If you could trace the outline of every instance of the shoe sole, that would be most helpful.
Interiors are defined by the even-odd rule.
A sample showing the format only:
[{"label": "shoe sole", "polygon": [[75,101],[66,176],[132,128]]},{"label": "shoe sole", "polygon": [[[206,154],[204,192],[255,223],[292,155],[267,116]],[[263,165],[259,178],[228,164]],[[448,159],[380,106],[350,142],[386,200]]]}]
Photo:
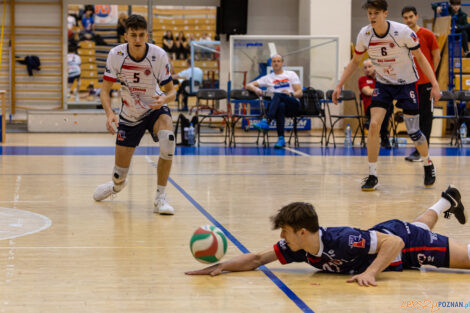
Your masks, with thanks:
[{"label": "shoe sole", "polygon": [[411,162],[423,162],[423,160],[421,159],[416,159],[418,160],[405,158],[406,161]]},{"label": "shoe sole", "polygon": [[375,191],[379,185],[377,183],[377,185],[371,188],[367,188],[361,187],[361,190],[367,192]]},{"label": "shoe sole", "polygon": [[434,186],[434,182],[432,185],[424,185],[425,188],[432,188]]}]

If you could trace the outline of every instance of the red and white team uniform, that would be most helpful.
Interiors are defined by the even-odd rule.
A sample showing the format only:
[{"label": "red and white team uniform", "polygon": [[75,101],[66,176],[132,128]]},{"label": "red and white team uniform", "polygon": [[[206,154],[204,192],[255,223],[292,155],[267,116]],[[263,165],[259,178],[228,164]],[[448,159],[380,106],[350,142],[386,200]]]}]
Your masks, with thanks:
[{"label": "red and white team uniform", "polygon": [[358,35],[355,51],[358,55],[368,51],[369,56],[376,69],[377,75],[377,81],[384,84],[397,85],[402,85],[414,83],[419,79],[418,72],[414,62],[411,50],[419,49],[420,46],[418,36],[407,25],[391,21],[387,21],[388,25],[388,30],[384,36],[378,36],[370,24],[362,28]]},{"label": "red and white team uniform", "polygon": [[121,83],[121,88],[122,106],[120,114],[120,122],[130,126],[134,126],[140,123],[144,117],[150,114],[152,110],[149,106],[154,100],[153,96],[163,94],[160,87],[173,80],[170,73],[170,64],[166,52],[159,47],[152,44],[146,44],[146,52],[144,57],[140,60],[136,60],[130,56],[128,49],[128,44],[123,44],[113,48],[109,53],[106,68],[103,79],[114,82],[119,79]]}]

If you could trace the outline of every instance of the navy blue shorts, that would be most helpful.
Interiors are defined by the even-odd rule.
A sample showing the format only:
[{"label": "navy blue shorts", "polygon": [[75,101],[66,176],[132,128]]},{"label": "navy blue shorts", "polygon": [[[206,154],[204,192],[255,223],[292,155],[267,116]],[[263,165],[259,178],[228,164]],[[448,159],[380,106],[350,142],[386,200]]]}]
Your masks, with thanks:
[{"label": "navy blue shorts", "polygon": [[404,114],[411,115],[415,115],[419,114],[419,103],[416,83],[414,83],[403,85],[393,85],[376,82],[374,90],[372,96],[370,107],[380,107],[386,109],[393,105],[393,100],[397,100],[396,107],[403,109]]},{"label": "navy blue shorts", "polygon": [[131,147],[135,147],[138,146],[147,129],[150,133],[154,141],[158,142],[157,134],[153,134],[153,127],[160,115],[165,114],[171,117],[170,109],[166,105],[157,110],[154,110],[148,115],[143,118],[140,123],[135,126],[129,126],[122,123],[122,120],[126,121],[126,119],[120,116],[120,120],[117,133],[116,140],[116,145]]},{"label": "navy blue shorts", "polygon": [[401,237],[405,244],[405,246],[402,250],[402,265],[404,269],[414,268],[418,268],[423,265],[430,265],[438,267],[449,267],[449,242],[448,237],[438,234],[413,224],[404,222],[400,220],[394,219],[379,224],[370,229],[386,233],[391,233],[400,237]]}]

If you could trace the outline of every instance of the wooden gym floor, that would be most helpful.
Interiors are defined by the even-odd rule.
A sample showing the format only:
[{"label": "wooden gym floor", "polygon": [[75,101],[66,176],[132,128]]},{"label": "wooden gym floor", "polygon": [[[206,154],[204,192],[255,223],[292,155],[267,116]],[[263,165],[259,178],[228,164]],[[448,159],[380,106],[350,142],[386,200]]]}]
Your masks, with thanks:
[{"label": "wooden gym floor", "polygon": [[[378,169],[381,186],[375,193],[360,192],[360,181],[368,173],[365,149],[323,148],[316,146],[282,150],[266,149],[247,146],[230,149],[219,146],[177,149],[167,193],[176,211],[175,216],[160,216],[152,213],[155,192],[158,149],[146,135],[133,160],[127,187],[113,199],[98,203],[91,199],[95,186],[109,180],[114,160],[114,140],[112,136],[101,134],[8,134],[7,143],[0,147],[0,274],[0,312],[314,312],[412,312],[418,310],[426,312],[464,312],[470,309],[437,307],[439,301],[469,302],[469,273],[410,271],[379,274],[377,288],[367,288],[345,283],[348,276],[316,273],[306,264],[282,265],[275,261],[264,270],[227,274],[216,277],[186,276],[183,272],[205,266],[193,259],[188,248],[190,235],[200,225],[219,224],[232,236],[225,259],[240,255],[243,250],[256,251],[271,247],[279,238],[279,231],[271,231],[269,217],[283,205],[293,201],[310,201],[316,206],[322,226],[352,226],[367,228],[388,219],[397,218],[409,221],[435,202],[449,183],[457,185],[470,207],[470,148],[456,149],[441,145],[432,148],[432,157],[437,169],[438,180],[434,188],[424,190],[422,163],[407,163],[402,158],[411,151],[411,147],[384,151]],[[470,244],[470,225],[460,226],[455,219],[447,220],[442,218],[434,230]]]}]

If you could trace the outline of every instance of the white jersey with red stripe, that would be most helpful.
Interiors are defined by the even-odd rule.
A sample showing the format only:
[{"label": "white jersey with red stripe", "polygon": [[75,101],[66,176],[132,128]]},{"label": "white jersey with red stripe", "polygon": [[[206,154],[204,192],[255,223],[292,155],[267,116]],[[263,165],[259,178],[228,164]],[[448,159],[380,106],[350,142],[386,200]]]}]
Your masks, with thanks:
[{"label": "white jersey with red stripe", "polygon": [[370,24],[362,28],[358,35],[355,51],[358,55],[368,51],[369,56],[376,69],[377,79],[380,83],[396,85],[402,85],[416,82],[419,78],[417,70],[412,55],[411,50],[419,49],[420,46],[418,36],[407,25],[387,20],[388,26],[387,32],[382,36],[378,36]]},{"label": "white jersey with red stripe", "polygon": [[110,50],[107,60],[106,70],[103,79],[114,82],[119,78],[121,85],[121,90],[122,104],[120,116],[122,122],[131,126],[137,125],[146,116],[153,110],[148,107],[155,100],[152,96],[164,94],[159,87],[172,81],[170,70],[170,65],[167,54],[163,49],[152,44],[146,44],[146,51],[144,57],[139,60],[134,59],[129,53],[128,48],[128,44],[122,44]]}]

